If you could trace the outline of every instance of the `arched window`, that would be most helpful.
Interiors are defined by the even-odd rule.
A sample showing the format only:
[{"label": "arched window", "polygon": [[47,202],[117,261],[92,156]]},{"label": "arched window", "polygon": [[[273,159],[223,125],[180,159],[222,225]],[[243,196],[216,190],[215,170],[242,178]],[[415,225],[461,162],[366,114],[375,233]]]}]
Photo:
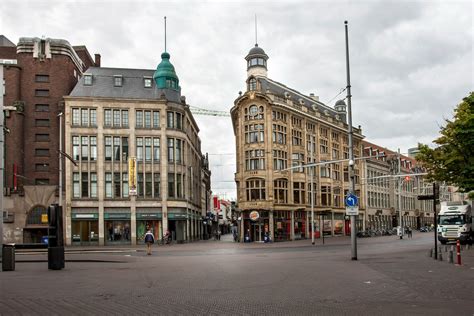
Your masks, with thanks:
[{"label": "arched window", "polygon": [[247,201],[251,201],[264,200],[266,199],[265,188],[265,179],[254,178],[252,179],[248,179],[246,182],[246,193]]},{"label": "arched window", "polygon": [[32,208],[29,212],[27,218],[27,225],[46,225],[49,223],[42,223],[42,215],[47,215],[47,208],[41,205],[37,205]]},{"label": "arched window", "polygon": [[250,78],[249,81],[248,89],[249,91],[253,91],[257,90],[257,80],[254,78]]}]

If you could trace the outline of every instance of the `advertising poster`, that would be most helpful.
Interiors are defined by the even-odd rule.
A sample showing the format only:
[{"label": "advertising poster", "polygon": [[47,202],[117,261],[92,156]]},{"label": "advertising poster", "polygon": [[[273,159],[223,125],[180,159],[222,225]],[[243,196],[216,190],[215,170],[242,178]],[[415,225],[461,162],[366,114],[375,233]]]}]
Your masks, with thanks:
[{"label": "advertising poster", "polygon": [[130,157],[129,160],[129,168],[128,172],[129,180],[129,194],[130,196],[137,195],[137,185],[136,172],[137,174],[136,165],[137,167],[136,157]]}]

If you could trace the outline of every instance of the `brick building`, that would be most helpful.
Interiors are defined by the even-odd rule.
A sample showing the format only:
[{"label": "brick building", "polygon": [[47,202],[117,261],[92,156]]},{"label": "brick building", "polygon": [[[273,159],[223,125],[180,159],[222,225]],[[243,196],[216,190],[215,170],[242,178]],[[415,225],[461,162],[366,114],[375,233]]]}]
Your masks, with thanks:
[{"label": "brick building", "polygon": [[5,164],[4,187],[4,240],[8,242],[40,242],[42,236],[46,235],[46,224],[41,222],[41,214],[45,214],[48,205],[58,202],[59,161],[58,157],[59,141],[59,123],[58,114],[64,110],[63,96],[68,95],[84,71],[91,66],[100,66],[100,58],[97,54],[94,61],[84,46],[72,47],[67,40],[46,38],[21,38],[16,46],[1,34],[0,39],[0,63],[3,64],[5,88],[4,102],[5,110]]}]

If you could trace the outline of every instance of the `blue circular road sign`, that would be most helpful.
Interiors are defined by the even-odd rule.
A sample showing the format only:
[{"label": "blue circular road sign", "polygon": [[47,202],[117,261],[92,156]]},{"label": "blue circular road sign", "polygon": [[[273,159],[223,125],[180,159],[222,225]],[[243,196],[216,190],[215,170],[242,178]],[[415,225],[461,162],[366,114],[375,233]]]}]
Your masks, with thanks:
[{"label": "blue circular road sign", "polygon": [[353,194],[349,194],[346,198],[345,200],[346,206],[353,207],[358,205],[358,197]]}]

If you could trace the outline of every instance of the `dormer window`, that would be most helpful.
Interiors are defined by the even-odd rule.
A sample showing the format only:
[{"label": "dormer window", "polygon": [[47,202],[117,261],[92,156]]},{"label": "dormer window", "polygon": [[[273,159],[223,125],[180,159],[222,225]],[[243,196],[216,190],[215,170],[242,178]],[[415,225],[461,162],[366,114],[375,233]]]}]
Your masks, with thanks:
[{"label": "dormer window", "polygon": [[144,87],[147,88],[151,88],[152,86],[152,78],[150,77],[144,77]]},{"label": "dormer window", "polygon": [[257,90],[257,80],[255,78],[251,78],[249,81],[249,91],[252,91]]},{"label": "dormer window", "polygon": [[121,75],[115,75],[114,78],[114,86],[117,87],[121,87],[122,85],[122,79],[123,79]]},{"label": "dormer window", "polygon": [[253,58],[248,61],[248,67],[257,66],[257,65],[262,66],[266,66],[266,64],[265,59],[261,58]]},{"label": "dormer window", "polygon": [[92,85],[92,75],[90,74],[85,74],[84,77],[84,85],[87,85],[88,86]]}]

